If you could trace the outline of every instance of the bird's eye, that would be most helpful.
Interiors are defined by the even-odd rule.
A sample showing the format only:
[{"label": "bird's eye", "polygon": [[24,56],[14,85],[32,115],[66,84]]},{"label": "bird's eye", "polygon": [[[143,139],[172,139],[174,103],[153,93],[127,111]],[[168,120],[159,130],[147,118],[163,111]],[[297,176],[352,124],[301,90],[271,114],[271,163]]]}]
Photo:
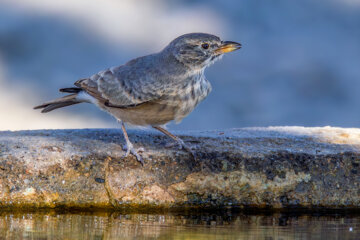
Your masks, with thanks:
[{"label": "bird's eye", "polygon": [[208,43],[204,43],[200,46],[204,49],[208,49],[209,48],[209,44]]}]

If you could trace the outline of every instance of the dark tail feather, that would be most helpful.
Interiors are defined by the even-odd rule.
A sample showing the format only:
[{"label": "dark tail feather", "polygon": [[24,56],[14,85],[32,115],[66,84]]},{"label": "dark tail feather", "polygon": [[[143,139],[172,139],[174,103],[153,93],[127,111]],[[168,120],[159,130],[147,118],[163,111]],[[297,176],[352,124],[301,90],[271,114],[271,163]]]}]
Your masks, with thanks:
[{"label": "dark tail feather", "polygon": [[46,113],[56,109],[80,103],[83,101],[79,101],[76,97],[77,97],[77,94],[72,94],[51,101],[38,106],[34,107],[34,109],[44,109],[40,112],[45,113]]},{"label": "dark tail feather", "polygon": [[78,102],[61,102],[63,103],[58,103],[50,104],[45,107],[44,108],[41,112],[42,113],[46,113],[56,109],[72,105],[80,103]]},{"label": "dark tail feather", "polygon": [[78,93],[83,90],[80,88],[72,87],[74,88],[63,88],[59,89],[60,92],[71,93]]}]

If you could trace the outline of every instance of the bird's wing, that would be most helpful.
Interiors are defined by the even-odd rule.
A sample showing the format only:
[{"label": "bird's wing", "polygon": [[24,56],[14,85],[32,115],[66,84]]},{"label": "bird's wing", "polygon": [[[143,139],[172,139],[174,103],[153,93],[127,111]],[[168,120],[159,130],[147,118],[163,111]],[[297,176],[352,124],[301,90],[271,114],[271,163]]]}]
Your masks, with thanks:
[{"label": "bird's wing", "polygon": [[131,68],[125,65],[122,66],[108,69],[95,74],[89,78],[81,79],[74,83],[75,85],[81,88],[104,104],[109,107],[114,107],[125,108],[138,106],[141,104],[161,99],[164,92],[162,86],[149,76],[151,74],[142,74],[138,71],[134,73]]}]

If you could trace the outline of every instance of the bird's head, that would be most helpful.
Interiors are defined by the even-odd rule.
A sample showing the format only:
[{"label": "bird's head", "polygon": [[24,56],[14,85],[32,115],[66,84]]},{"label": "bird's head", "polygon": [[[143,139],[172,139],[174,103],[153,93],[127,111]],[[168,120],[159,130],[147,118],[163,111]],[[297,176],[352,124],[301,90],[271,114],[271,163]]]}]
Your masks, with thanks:
[{"label": "bird's head", "polygon": [[189,33],[181,36],[173,40],[165,49],[172,54],[178,61],[190,68],[195,69],[203,69],[222,57],[224,53],[232,52],[241,48],[241,44],[235,42],[227,41],[223,41],[218,37],[214,35],[202,33]]}]

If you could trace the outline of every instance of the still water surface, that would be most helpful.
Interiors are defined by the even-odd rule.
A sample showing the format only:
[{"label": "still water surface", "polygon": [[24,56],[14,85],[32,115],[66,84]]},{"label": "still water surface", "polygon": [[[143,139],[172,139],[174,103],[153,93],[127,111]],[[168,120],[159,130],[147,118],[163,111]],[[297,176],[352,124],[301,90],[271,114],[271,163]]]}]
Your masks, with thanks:
[{"label": "still water surface", "polygon": [[338,214],[334,213],[330,214],[296,214],[282,213],[260,214],[237,212],[197,213],[135,214],[126,214],[114,212],[83,212],[61,213],[55,211],[51,212],[38,212],[32,213],[16,212],[0,212],[0,239],[180,239],[203,239],[207,240],[232,239],[263,239],[267,240],[288,239],[360,239],[360,215]]}]

